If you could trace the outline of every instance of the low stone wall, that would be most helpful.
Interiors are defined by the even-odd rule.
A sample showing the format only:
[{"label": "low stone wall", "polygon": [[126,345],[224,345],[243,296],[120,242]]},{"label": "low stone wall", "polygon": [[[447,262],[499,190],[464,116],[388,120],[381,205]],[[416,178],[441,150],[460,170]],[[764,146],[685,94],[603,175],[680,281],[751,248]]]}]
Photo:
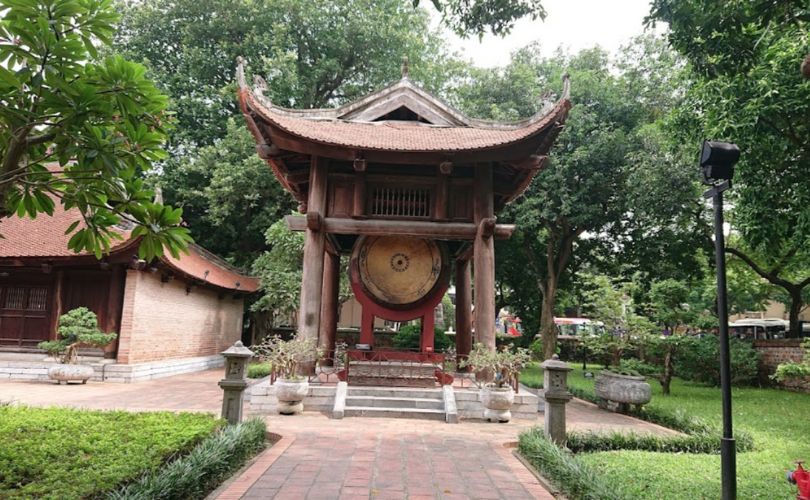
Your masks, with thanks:
[{"label": "low stone wall", "polygon": [[[224,358],[220,355],[186,358],[128,365],[116,363],[112,360],[99,359],[95,360],[82,359],[82,363],[91,365],[95,372],[92,380],[97,381],[128,383],[149,380],[216,368],[224,367]],[[6,361],[0,360],[0,380],[48,380],[47,371],[56,362],[46,359],[42,356],[38,356],[29,360],[14,360]]]},{"label": "low stone wall", "polygon": [[[802,339],[776,339],[774,340],[759,340],[753,342],[753,346],[756,351],[760,353],[759,374],[759,378],[762,383],[769,384],[776,383],[769,377],[774,374],[779,364],[791,362],[798,363],[802,361],[804,355],[804,351],[801,347]],[[789,380],[778,384],[780,386],[790,390],[805,392],[810,392],[810,382],[802,380]]]},{"label": "low stone wall", "polygon": [[[278,400],[275,394],[275,387],[271,384],[269,377],[251,386],[247,389],[247,398],[249,402],[248,414],[252,415],[266,415],[278,413]],[[332,385],[322,385],[310,384],[308,394],[303,401],[304,411],[314,411],[325,412],[331,415],[334,406],[336,386]]]},{"label": "low stone wall", "polygon": [[[484,419],[484,407],[481,401],[479,388],[455,388],[454,392],[459,419]],[[538,417],[538,408],[539,400],[537,396],[524,386],[521,386],[520,391],[515,394],[515,400],[511,409],[512,419],[527,420],[536,420]]]}]

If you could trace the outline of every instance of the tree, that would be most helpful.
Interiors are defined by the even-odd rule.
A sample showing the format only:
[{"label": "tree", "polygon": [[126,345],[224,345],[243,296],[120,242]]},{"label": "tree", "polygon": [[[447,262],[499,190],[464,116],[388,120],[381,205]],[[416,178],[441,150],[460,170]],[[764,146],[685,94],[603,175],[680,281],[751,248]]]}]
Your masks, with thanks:
[{"label": "tree", "polygon": [[[529,16],[532,20],[545,18],[546,12],[539,0],[468,0],[431,0],[432,5],[442,14],[442,21],[460,36],[467,36],[471,34],[482,36],[488,29],[495,35],[505,35],[509,33],[518,19]],[[412,0],[414,6],[419,6],[421,0]]]},{"label": "tree", "polygon": [[790,298],[790,336],[800,336],[798,315],[803,306],[803,292],[810,284],[810,180],[810,120],[810,82],[797,70],[809,51],[810,39],[806,27],[810,12],[806,2],[724,1],[709,4],[695,0],[655,0],[650,18],[670,23],[670,44],[686,56],[694,69],[694,81],[677,113],[672,131],[682,142],[692,144],[696,151],[700,140],[707,137],[731,140],[740,146],[743,153],[735,175],[735,188],[728,194],[734,208],[729,221],[740,237],[725,251],[749,265],[758,275],[784,290]]},{"label": "tree", "polygon": [[98,258],[110,249],[111,240],[123,238],[114,227],[123,221],[136,224],[131,236],[141,238],[139,254],[147,259],[162,255],[165,248],[175,256],[191,241],[188,231],[178,226],[182,212],[152,201],[153,193],[145,188],[142,177],[151,167],[151,162],[166,158],[162,146],[166,133],[165,98],[144,75],[144,67],[117,56],[96,59],[99,46],[109,43],[117,16],[109,0],[52,0],[36,2],[13,0],[1,0],[3,19],[0,23],[0,199],[0,217],[52,215],[56,202],[79,211],[83,220],[67,228],[74,233],[69,242],[71,250],[93,252]]}]

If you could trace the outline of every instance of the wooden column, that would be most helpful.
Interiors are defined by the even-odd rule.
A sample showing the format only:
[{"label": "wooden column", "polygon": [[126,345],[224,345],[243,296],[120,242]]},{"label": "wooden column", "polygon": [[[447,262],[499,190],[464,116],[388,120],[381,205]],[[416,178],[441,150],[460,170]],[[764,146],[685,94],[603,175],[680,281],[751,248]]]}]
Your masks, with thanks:
[{"label": "wooden column", "polygon": [[361,328],[359,342],[361,344],[368,344],[372,349],[374,345],[374,340],[373,335],[375,318],[372,312],[367,310],[367,308],[363,307],[361,322]]},{"label": "wooden column", "polygon": [[495,323],[496,313],[495,309],[494,274],[495,267],[493,234],[495,222],[494,218],[493,177],[491,164],[479,164],[475,166],[474,183],[474,220],[477,227],[477,232],[474,242],[474,282],[475,324],[475,341],[483,344],[491,350],[495,350]]},{"label": "wooden column", "polygon": [[456,277],[455,284],[456,288],[455,307],[456,337],[456,349],[458,362],[464,359],[470,354],[472,346],[472,329],[471,312],[472,300],[471,277],[471,268],[469,259],[465,259],[456,261]]},{"label": "wooden column", "polygon": [[435,322],[434,311],[432,310],[423,316],[421,322],[420,351],[423,352],[434,351],[434,341],[435,333],[434,328]]},{"label": "wooden column", "polygon": [[331,253],[327,251],[324,256],[325,261],[324,265],[320,322],[319,346],[323,349],[326,359],[333,359],[335,350],[336,334],[339,310],[339,297],[340,259],[339,255]]},{"label": "wooden column", "polygon": [[448,216],[449,184],[449,177],[452,172],[453,162],[445,161],[440,164],[439,168],[436,191],[434,214],[434,220],[446,220]]},{"label": "wooden column", "polygon": [[324,268],[325,234],[319,224],[325,213],[327,188],[327,169],[326,162],[321,158],[313,156],[311,161],[307,213],[308,226],[306,230],[303,261],[303,270],[298,325],[298,336],[303,339],[311,339],[317,342],[320,328],[320,318]]},{"label": "wooden column", "polygon": [[355,182],[353,188],[353,200],[352,217],[357,218],[364,218],[366,215],[366,200],[367,184],[366,175],[367,165],[365,159],[354,159],[353,166],[355,173]]}]

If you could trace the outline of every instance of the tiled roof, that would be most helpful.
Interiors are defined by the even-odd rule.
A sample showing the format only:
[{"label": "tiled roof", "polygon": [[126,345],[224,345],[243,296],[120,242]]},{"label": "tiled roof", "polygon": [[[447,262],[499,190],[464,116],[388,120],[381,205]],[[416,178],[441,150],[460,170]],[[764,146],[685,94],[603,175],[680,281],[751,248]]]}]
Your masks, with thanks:
[{"label": "tiled roof", "polygon": [[[67,248],[68,242],[73,233],[65,235],[65,230],[74,222],[81,219],[77,209],[65,210],[57,203],[52,217],[42,214],[35,219],[19,218],[15,215],[0,219],[0,233],[3,237],[0,241],[0,264],[4,259],[23,258],[50,258],[54,259],[87,256],[86,251],[78,254]],[[165,265],[187,276],[217,287],[248,292],[252,292],[258,290],[258,280],[240,273],[202,248],[196,245],[189,245],[189,254],[182,254],[178,260],[167,254],[160,259]],[[120,230],[124,240],[113,240],[111,254],[137,248],[138,241],[130,239],[128,231]]]},{"label": "tiled roof", "polygon": [[288,133],[317,143],[369,150],[420,152],[446,152],[482,150],[517,143],[542,131],[556,122],[564,120],[571,103],[566,99],[560,100],[549,112],[521,128],[513,129],[501,129],[470,127],[449,127],[399,121],[361,122],[345,121],[338,119],[319,120],[283,114],[262,103],[252,92],[248,91],[245,96],[248,106],[267,121]]}]

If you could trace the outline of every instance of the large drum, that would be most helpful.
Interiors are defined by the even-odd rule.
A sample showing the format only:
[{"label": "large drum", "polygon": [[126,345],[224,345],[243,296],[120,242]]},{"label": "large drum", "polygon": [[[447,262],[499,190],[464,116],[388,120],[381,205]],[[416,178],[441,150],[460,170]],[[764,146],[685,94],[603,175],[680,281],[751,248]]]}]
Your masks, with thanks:
[{"label": "large drum", "polygon": [[444,244],[433,240],[398,236],[378,236],[374,237],[361,237],[354,246],[351,262],[353,280],[359,281],[364,295],[383,307],[395,309],[408,309],[428,301],[433,302],[441,299],[441,293],[446,287],[449,274],[447,252]]}]

